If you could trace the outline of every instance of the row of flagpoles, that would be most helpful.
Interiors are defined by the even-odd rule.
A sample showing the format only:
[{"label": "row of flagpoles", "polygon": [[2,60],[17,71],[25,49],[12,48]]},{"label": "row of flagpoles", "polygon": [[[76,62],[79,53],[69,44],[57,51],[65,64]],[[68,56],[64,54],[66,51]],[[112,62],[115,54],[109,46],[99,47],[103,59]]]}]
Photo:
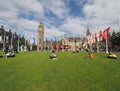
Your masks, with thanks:
[{"label": "row of flagpoles", "polygon": [[[102,41],[104,39],[106,41],[106,53],[108,53],[108,36],[109,36],[110,27],[108,27],[103,31],[102,30],[99,31],[98,34],[92,34],[92,35],[88,35],[87,38],[88,39],[88,44],[90,44],[92,46],[93,43],[97,42],[97,52],[99,52],[99,46],[98,46],[98,42]],[[92,48],[92,47],[91,48]],[[91,49],[92,50],[92,49]]]},{"label": "row of flagpoles", "polygon": [[[97,34],[88,35],[87,38],[89,46],[90,44],[91,46],[90,51],[92,51],[92,44],[96,42],[97,44],[97,52],[99,52],[99,45],[98,45],[100,41],[103,41],[103,38],[106,42],[106,53],[108,53],[108,39],[110,27],[108,27],[102,31],[101,29]],[[59,45],[59,41],[57,41],[55,37],[55,42],[56,40],[57,42],[56,46],[57,45]],[[73,37],[73,38],[76,44],[76,40],[74,38],[76,37]],[[53,45],[52,39],[51,41],[51,45]],[[46,38],[46,42],[47,44],[47,40]],[[64,45],[65,45],[64,41],[63,44]],[[63,37],[66,37],[66,33],[65,36]],[[62,37],[61,40],[62,42]],[[69,42],[70,42],[70,41],[69,40]],[[68,44],[67,43],[67,45],[68,45]]]},{"label": "row of flagpoles", "polygon": [[[16,43],[15,45],[17,45],[18,49],[19,52],[20,40],[20,35],[17,36],[19,37],[15,37],[15,34],[12,33],[10,38],[8,34],[7,36],[5,31],[3,37],[1,34],[0,37],[0,43],[4,44],[3,45],[3,48],[2,48],[4,52],[5,46],[9,44],[9,48],[12,49],[13,49],[13,43],[17,42]],[[25,47],[28,43],[30,46],[30,38],[28,36],[25,40]],[[35,39],[33,39],[34,41],[35,44]]]},{"label": "row of flagpoles", "polygon": [[[99,51],[99,49],[98,42],[103,40],[103,38],[106,42],[106,53],[108,53],[108,38],[110,27],[107,27],[103,32],[102,30],[100,31],[96,34],[89,35],[87,36],[88,42],[88,44],[92,44],[96,42],[97,40],[97,51]],[[12,33],[11,44],[11,48],[12,46],[12,44],[14,37]],[[31,38],[27,37],[27,43],[30,44],[30,39]],[[8,36],[3,36],[6,37],[5,39],[4,37],[4,42],[5,40],[6,39],[7,40],[8,40]],[[18,50],[19,48],[19,35],[18,37]],[[0,37],[0,41],[2,39],[1,35]],[[25,41],[25,46],[26,44],[26,39]],[[96,38],[96,39],[95,40],[95,38]],[[35,42],[35,39],[34,40]]]}]

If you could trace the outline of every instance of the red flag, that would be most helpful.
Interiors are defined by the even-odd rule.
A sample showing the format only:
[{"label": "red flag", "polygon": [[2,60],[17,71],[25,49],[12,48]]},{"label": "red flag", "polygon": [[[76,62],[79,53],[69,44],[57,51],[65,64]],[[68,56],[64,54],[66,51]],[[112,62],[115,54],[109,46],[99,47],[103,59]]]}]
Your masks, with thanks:
[{"label": "red flag", "polygon": [[102,31],[99,31],[97,35],[97,41],[102,41],[103,37],[103,35]]},{"label": "red flag", "polygon": [[30,44],[30,39],[27,39],[28,44]]},{"label": "red flag", "polygon": [[108,28],[104,30],[103,35],[103,37],[106,41],[108,39],[108,35],[110,28],[109,26]]},{"label": "red flag", "polygon": [[95,43],[95,36],[94,33],[91,37],[91,43]]},{"label": "red flag", "polygon": [[30,38],[31,37],[27,36],[27,43],[30,44]]}]

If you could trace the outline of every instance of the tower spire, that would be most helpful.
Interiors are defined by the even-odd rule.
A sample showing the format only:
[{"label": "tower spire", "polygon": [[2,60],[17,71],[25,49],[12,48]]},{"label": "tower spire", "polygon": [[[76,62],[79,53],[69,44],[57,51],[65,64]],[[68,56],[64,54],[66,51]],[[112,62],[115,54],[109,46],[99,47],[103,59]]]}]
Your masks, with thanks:
[{"label": "tower spire", "polygon": [[38,26],[38,50],[41,49],[41,51],[44,47],[44,27],[42,22],[42,18],[41,17],[40,22]]}]

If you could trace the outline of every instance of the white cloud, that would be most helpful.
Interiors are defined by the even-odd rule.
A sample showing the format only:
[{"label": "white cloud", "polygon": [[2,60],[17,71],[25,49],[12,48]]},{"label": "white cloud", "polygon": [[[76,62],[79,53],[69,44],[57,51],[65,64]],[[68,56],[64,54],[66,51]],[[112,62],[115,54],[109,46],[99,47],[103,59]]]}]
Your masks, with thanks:
[{"label": "white cloud", "polygon": [[[118,23],[118,13],[120,10],[120,1],[118,0],[111,0],[113,1],[107,0],[93,0],[95,1],[91,4],[89,4],[89,3],[85,5],[83,10],[86,15],[86,21],[88,21],[91,27],[95,28],[96,26],[103,29],[107,26],[112,26],[110,27],[117,29],[116,31],[118,31],[118,29],[116,28],[114,27],[118,27],[116,23]],[[94,28],[93,30],[95,30]]]},{"label": "white cloud", "polygon": [[17,19],[17,13],[16,12],[6,11],[0,11],[0,18],[5,20],[9,22],[9,20],[12,21],[10,20]]},{"label": "white cloud", "polygon": [[85,29],[86,24],[82,18],[76,17],[75,18],[71,17],[67,19],[65,23],[61,26],[61,29],[66,30],[69,32],[71,32],[73,36],[77,34],[83,36],[85,34],[86,36],[86,27]]},{"label": "white cloud", "polygon": [[61,39],[61,37],[63,37],[65,33],[66,32],[61,31],[58,29],[54,27],[50,27],[52,28],[45,27],[44,30],[45,28],[45,38],[50,39],[48,40],[54,39],[52,40],[57,39]]},{"label": "white cloud", "polygon": [[[0,3],[0,24],[4,24],[3,25],[8,28],[6,29],[11,28],[15,31],[24,35],[27,36],[28,34],[31,35],[31,38],[34,37],[37,39],[37,31],[38,25],[40,21],[39,19],[42,17],[45,29],[45,37],[52,35],[54,38],[55,36],[59,37],[67,32],[72,33],[70,34],[75,35],[77,34],[81,36],[85,36],[86,34],[87,29],[87,25],[89,25],[90,30],[93,34],[94,33],[98,32],[98,30],[104,30],[107,26],[111,26],[111,30],[119,31],[118,28],[118,20],[119,22],[118,15],[118,11],[120,17],[120,0],[88,0],[86,4],[84,6],[83,2],[87,1],[85,0],[73,0],[79,6],[83,5],[82,6],[83,8],[83,12],[85,15],[84,17],[79,15],[77,17],[70,14],[70,6],[69,8],[67,4],[69,4],[68,2],[72,1],[72,0],[68,1],[64,0],[1,0]],[[51,13],[58,17],[54,17],[50,15]],[[59,24],[61,25],[56,25],[60,23],[58,22],[63,22]],[[48,16],[45,15],[47,12]],[[60,18],[61,20],[61,21],[59,20]],[[29,18],[32,17],[34,18]],[[15,27],[10,27],[13,26]]]},{"label": "white cloud", "polygon": [[[51,10],[50,11],[51,12],[57,16],[57,17],[61,18],[65,17],[65,15],[69,12],[69,8],[66,7],[65,2],[64,2],[61,0],[52,0],[48,1],[50,0],[46,0],[44,1],[43,2],[43,3],[47,10]],[[49,13],[49,11],[47,12]]]},{"label": "white cloud", "polygon": [[17,21],[17,26],[27,30],[37,30],[37,27],[35,27],[39,24],[38,23],[34,21],[21,18],[20,18],[18,22]]}]

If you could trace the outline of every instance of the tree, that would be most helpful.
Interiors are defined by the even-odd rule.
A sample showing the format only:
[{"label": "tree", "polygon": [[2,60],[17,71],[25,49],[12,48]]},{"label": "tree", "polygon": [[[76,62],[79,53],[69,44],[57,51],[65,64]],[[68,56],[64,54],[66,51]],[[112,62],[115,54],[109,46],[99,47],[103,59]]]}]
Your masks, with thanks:
[{"label": "tree", "polygon": [[24,34],[21,38],[20,36],[19,45],[22,46],[20,45],[25,45],[25,41]]},{"label": "tree", "polygon": [[112,48],[113,47],[114,49],[115,46],[120,47],[120,40],[119,42],[120,38],[120,32],[115,33],[114,30],[111,37]]}]

